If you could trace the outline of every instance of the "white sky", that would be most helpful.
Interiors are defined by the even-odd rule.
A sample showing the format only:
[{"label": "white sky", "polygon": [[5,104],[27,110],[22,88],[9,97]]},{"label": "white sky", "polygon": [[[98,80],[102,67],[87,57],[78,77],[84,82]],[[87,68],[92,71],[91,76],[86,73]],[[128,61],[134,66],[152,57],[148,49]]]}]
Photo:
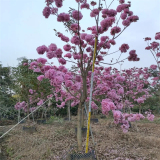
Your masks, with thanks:
[{"label": "white sky", "polygon": [[[70,37],[69,33],[65,32],[65,29],[62,23],[56,21],[56,17],[52,15],[47,19],[42,15],[43,8],[45,7],[45,0],[0,0],[0,60],[4,66],[16,66],[18,63],[17,58],[24,57],[31,59],[33,59],[41,57],[46,58],[45,54],[41,56],[35,51],[38,46],[44,45],[48,46],[52,43],[57,43],[58,48],[62,48],[65,43],[55,36],[53,29],[61,32],[65,35]],[[131,6],[130,10],[133,11],[134,15],[139,16],[139,21],[130,25],[116,40],[116,45],[112,47],[109,53],[118,50],[122,43],[126,43],[130,46],[130,50],[135,49],[137,54],[140,58],[140,62],[131,62],[125,61],[121,69],[125,69],[133,67],[149,67],[150,65],[155,63],[154,59],[149,51],[145,50],[146,44],[143,38],[148,37],[154,38],[156,32],[160,32],[160,0],[131,0]],[[83,18],[80,22],[81,28],[86,30],[86,28],[94,26],[95,24],[94,18],[90,18],[89,13],[90,15],[90,10],[82,9]],[[61,9],[59,9],[59,13],[64,12],[68,12],[70,6],[71,7],[77,9],[77,3],[75,3],[75,0],[65,0]],[[120,52],[113,55],[106,57],[104,62],[109,62],[112,58],[117,59],[120,53]],[[116,9],[117,4],[119,4],[117,0],[111,5],[110,9]],[[103,35],[111,37],[109,28],[109,31]],[[129,55],[127,53],[123,53],[122,59]],[[56,59],[52,59],[54,64],[58,64]],[[112,0],[106,0],[108,5]],[[68,68],[72,65],[68,63],[67,66]],[[119,68],[119,65],[115,65],[115,67]]]}]

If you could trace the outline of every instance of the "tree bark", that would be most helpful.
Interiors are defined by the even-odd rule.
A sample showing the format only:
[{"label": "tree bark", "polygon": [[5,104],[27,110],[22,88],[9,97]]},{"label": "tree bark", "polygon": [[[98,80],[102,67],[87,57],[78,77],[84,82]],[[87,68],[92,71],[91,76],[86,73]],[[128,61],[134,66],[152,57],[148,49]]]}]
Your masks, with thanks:
[{"label": "tree bark", "polygon": [[69,119],[70,122],[71,113],[70,112],[70,99],[67,103],[67,110],[68,108],[67,112],[67,116]]},{"label": "tree bark", "polygon": [[81,114],[82,116],[81,112],[82,106],[80,102],[78,108],[78,114],[77,112],[78,117],[77,126],[77,139],[78,147],[78,151],[82,151],[82,133],[81,126],[82,128],[81,122],[82,118]]},{"label": "tree bark", "polygon": [[141,106],[140,104],[139,110],[139,114],[141,114]]},{"label": "tree bark", "polygon": [[84,107],[82,107],[82,122],[81,123],[83,128],[84,126]]}]

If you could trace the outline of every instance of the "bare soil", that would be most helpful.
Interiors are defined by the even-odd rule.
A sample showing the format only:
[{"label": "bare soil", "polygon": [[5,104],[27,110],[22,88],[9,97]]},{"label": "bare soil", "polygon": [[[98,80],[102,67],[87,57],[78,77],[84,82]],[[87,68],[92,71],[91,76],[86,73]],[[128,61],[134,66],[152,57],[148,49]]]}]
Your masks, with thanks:
[{"label": "bare soil", "polygon": [[[93,132],[94,139],[96,143],[96,149],[95,147],[97,158],[100,160],[160,160],[160,123],[150,123],[147,121],[136,123],[132,123],[132,128],[130,128],[129,132],[124,134],[119,126],[117,126],[113,123],[111,119],[100,119],[99,117],[99,122],[91,125]],[[7,160],[56,160],[65,156],[70,146],[76,144],[76,137],[75,130],[77,117],[72,117],[72,122],[62,122],[64,123],[55,122],[52,124],[39,125],[35,125],[37,132],[30,134],[22,130],[23,124],[21,124],[12,131],[9,134],[4,140],[0,142],[0,148],[3,155],[7,156]],[[89,145],[91,150],[93,148],[92,139],[90,135],[90,141]],[[83,139],[83,146],[85,150],[85,144],[86,136]],[[12,127],[11,125],[6,127]]]}]

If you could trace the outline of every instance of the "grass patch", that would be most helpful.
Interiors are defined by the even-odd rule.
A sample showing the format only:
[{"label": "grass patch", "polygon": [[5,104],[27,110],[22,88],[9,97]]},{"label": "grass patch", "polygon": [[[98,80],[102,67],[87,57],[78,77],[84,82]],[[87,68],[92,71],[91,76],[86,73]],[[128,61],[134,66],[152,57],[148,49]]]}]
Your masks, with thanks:
[{"label": "grass patch", "polygon": [[139,123],[151,123],[160,124],[160,118],[158,118],[153,121],[149,121],[149,120],[145,118],[145,119],[138,121],[136,122]]}]

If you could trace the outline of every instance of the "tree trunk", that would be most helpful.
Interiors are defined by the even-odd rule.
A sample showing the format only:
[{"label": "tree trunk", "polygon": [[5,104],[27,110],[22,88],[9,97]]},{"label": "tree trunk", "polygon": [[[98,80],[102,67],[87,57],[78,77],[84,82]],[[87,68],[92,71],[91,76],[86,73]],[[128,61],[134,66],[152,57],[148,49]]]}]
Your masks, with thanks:
[{"label": "tree trunk", "polygon": [[158,110],[158,114],[160,114],[160,95],[159,97],[159,101]]},{"label": "tree trunk", "polygon": [[81,124],[83,128],[84,126],[84,106],[82,109],[82,121]]},{"label": "tree trunk", "polygon": [[43,120],[43,115],[44,111],[42,110],[41,120],[42,118]]},{"label": "tree trunk", "polygon": [[78,117],[77,124],[77,139],[78,147],[78,151],[82,151],[82,133],[81,126],[82,128],[81,122],[82,118],[81,114],[82,116],[82,109],[81,111],[82,107],[81,103],[79,103],[78,110],[78,114],[77,112]]},{"label": "tree trunk", "polygon": [[[27,114],[28,116],[29,114],[29,103],[28,101],[27,108]],[[30,120],[29,116],[28,117],[28,122]]]},{"label": "tree trunk", "polygon": [[70,109],[70,103],[71,105],[70,101],[70,99],[67,103],[67,108],[68,108],[67,112],[67,116],[69,119],[70,122],[70,116],[71,118],[70,114],[71,116]]},{"label": "tree trunk", "polygon": [[140,104],[139,110],[139,114],[141,114],[141,106]]}]

